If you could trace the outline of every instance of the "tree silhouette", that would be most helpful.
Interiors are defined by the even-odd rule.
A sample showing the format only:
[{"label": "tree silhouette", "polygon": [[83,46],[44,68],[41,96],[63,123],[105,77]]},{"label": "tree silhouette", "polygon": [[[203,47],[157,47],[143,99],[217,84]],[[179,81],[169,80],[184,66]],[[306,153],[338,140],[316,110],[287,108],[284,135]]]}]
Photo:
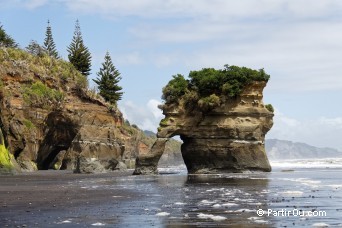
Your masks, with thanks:
[{"label": "tree silhouette", "polygon": [[14,48],[18,48],[18,45],[11,36],[8,35],[5,30],[4,30],[2,25],[0,25],[0,47]]},{"label": "tree silhouette", "polygon": [[49,20],[48,21],[48,25],[46,31],[46,36],[44,42],[44,47],[48,55],[55,58],[58,58],[58,53],[56,49],[56,46],[53,39],[51,28]]},{"label": "tree silhouette", "polygon": [[75,29],[73,38],[71,44],[69,45],[67,49],[69,54],[68,55],[69,61],[74,65],[77,70],[81,72],[84,76],[88,76],[90,74],[91,68],[91,55],[88,49],[84,44],[83,40],[79,23],[78,19],[75,25]]},{"label": "tree silhouette", "polygon": [[121,79],[119,71],[116,69],[112,62],[109,52],[107,52],[104,59],[105,59],[103,64],[102,62],[102,66],[97,74],[99,78],[93,80],[98,86],[98,88],[100,92],[100,94],[105,100],[114,105],[118,102],[116,101],[121,100],[123,92],[121,92],[122,88],[118,84]]}]

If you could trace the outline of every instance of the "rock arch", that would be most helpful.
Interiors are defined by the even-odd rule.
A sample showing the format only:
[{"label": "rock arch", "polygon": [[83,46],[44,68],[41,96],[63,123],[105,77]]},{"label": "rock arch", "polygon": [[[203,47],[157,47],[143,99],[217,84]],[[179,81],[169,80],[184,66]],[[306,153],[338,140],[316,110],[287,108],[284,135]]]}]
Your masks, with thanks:
[{"label": "rock arch", "polygon": [[189,173],[197,174],[206,173],[237,172],[242,172],[248,170],[255,171],[271,171],[271,167],[265,152],[265,148],[264,143],[265,135],[271,128],[273,124],[273,113],[266,109],[262,100],[262,93],[267,82],[255,82],[243,88],[245,89],[239,96],[229,99],[222,105],[206,113],[196,110],[190,113],[177,106],[164,107],[163,112],[166,118],[161,121],[156,140],[151,150],[148,154],[138,156],[136,160],[136,168],[134,174],[156,174],[158,162],[163,153],[167,141],[171,136],[179,135],[183,141],[181,149],[183,159]]}]

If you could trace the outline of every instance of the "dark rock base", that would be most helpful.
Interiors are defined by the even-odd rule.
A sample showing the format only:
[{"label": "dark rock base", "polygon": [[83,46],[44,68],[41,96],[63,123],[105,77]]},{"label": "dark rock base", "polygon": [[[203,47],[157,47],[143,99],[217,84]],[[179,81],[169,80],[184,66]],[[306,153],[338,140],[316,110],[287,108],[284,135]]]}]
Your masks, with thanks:
[{"label": "dark rock base", "polygon": [[189,174],[203,174],[233,172],[256,171],[261,171],[270,172],[271,168],[264,149],[264,145],[260,142],[254,141],[243,141],[224,139],[185,139],[182,145],[182,155]]}]

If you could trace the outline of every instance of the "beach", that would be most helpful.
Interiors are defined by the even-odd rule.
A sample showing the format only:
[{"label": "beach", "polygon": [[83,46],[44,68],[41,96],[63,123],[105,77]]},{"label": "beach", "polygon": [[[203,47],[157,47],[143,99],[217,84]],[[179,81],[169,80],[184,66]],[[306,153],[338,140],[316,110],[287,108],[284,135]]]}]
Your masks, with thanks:
[{"label": "beach", "polygon": [[342,227],[342,168],[337,165],[305,165],[301,166],[293,162],[294,167],[273,167],[273,171],[269,173],[239,173],[212,175],[188,175],[183,167],[160,168],[160,175],[154,176],[131,176],[132,170],[102,174],[74,174],[68,171],[41,171],[10,176],[0,176],[0,222],[3,227],[91,227],[95,226],[112,227],[190,227],[194,226],[207,227],[318,227]]}]

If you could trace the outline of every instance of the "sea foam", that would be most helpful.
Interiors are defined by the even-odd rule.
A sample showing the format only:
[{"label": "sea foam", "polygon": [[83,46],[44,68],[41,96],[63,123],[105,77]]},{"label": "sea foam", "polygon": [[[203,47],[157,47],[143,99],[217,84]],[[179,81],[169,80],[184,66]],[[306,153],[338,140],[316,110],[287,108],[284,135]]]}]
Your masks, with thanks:
[{"label": "sea foam", "polygon": [[166,212],[160,212],[155,215],[157,216],[167,216],[171,214],[167,212]]},{"label": "sea foam", "polygon": [[226,220],[226,217],[222,216],[217,216],[210,214],[205,214],[201,213],[197,215],[198,218],[203,219],[211,219],[215,221],[221,221]]}]

